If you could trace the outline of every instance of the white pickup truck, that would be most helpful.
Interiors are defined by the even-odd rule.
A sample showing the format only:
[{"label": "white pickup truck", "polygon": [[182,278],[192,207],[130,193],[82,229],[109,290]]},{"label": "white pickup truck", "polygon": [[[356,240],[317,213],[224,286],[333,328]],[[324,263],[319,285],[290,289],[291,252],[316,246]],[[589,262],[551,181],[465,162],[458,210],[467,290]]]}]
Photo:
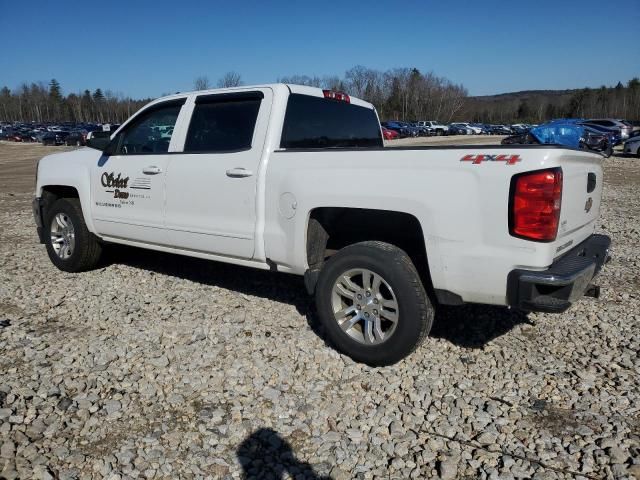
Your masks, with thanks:
[{"label": "white pickup truck", "polygon": [[437,121],[418,121],[418,126],[422,127],[427,128],[436,135],[447,135],[449,131],[449,127]]},{"label": "white pickup truck", "polygon": [[435,305],[472,302],[549,312],[562,312],[583,295],[597,296],[598,288],[590,283],[608,257],[609,237],[594,234],[603,188],[601,155],[549,145],[384,148],[377,113],[372,105],[342,93],[295,85],[278,84],[178,94],[161,98],[145,106],[108,138],[91,140],[89,148],[46,156],[39,162],[33,208],[40,239],[54,265],[66,272],[79,272],[96,266],[105,243],[123,244],[304,276],[307,291],[314,294],[319,315],[331,343],[354,359],[374,365],[392,364],[412,352],[431,330]]}]

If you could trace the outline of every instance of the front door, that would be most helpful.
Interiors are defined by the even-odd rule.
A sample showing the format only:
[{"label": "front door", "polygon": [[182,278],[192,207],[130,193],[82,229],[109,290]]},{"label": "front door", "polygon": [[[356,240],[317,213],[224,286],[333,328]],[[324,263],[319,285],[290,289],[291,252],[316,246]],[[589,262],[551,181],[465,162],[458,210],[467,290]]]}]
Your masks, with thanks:
[{"label": "front door", "polygon": [[165,178],[169,161],[169,149],[174,127],[184,100],[170,101],[154,105],[141,112],[117,134],[109,148],[111,154],[103,155],[92,171],[92,213],[98,234],[111,237],[157,244],[166,244],[166,237],[163,230]]},{"label": "front door", "polygon": [[264,144],[271,105],[272,94],[270,89],[225,94],[201,95],[195,98],[191,107],[193,111],[185,138],[183,153],[171,156],[166,181],[166,208],[165,223],[170,244],[186,249],[245,259],[253,257],[256,217],[256,192],[259,166]]}]

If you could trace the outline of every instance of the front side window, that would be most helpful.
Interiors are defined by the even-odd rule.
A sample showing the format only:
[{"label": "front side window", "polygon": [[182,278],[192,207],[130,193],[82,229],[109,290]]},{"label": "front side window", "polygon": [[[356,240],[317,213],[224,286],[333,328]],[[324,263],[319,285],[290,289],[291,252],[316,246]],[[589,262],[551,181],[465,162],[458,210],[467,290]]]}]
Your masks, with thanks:
[{"label": "front side window", "polygon": [[115,154],[120,155],[151,154],[167,153],[174,127],[184,100],[177,102],[169,102],[155,106],[142,113],[128,125],[124,131],[118,134]]},{"label": "front side window", "polygon": [[259,92],[246,92],[248,93],[205,95],[197,98],[187,135],[184,148],[184,153],[225,152],[251,149],[253,136],[263,94]]},{"label": "front side window", "polygon": [[299,94],[291,94],[288,101],[283,128],[281,143],[281,148],[353,148],[382,147],[383,143],[377,116],[373,109],[331,99]]}]

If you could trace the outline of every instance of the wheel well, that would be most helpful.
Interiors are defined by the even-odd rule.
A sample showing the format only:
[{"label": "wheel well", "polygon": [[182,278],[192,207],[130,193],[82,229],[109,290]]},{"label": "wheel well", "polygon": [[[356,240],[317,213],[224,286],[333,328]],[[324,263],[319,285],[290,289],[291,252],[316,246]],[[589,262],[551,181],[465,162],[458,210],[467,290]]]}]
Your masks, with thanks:
[{"label": "wheel well", "polygon": [[404,250],[410,257],[423,278],[424,286],[429,289],[431,282],[429,276],[424,234],[420,223],[415,216],[403,212],[369,209],[329,207],[323,207],[312,210],[309,221],[307,235],[307,259],[310,271],[320,271],[325,260],[345,246],[364,241],[376,240],[392,244]]},{"label": "wheel well", "polygon": [[76,188],[68,186],[56,185],[49,185],[42,187],[42,193],[41,197],[43,202],[43,211],[46,211],[48,207],[52,204],[57,200],[61,198],[79,198],[78,192]]}]

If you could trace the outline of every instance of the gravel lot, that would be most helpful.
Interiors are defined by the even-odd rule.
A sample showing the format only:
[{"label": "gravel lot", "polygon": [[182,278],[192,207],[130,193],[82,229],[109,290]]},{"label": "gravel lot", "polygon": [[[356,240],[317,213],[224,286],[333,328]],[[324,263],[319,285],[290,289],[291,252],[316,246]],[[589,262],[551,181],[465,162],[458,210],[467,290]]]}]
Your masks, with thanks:
[{"label": "gravel lot", "polygon": [[601,274],[602,298],[585,299],[564,315],[518,314],[505,309],[475,306],[439,310],[431,337],[411,357],[392,367],[372,368],[357,364],[326,346],[300,278],[134,249],[113,248],[101,269],[75,276],[55,270],[36,238],[30,207],[34,160],[58,148],[0,143],[0,477],[49,479],[132,478],[414,478],[473,479],[640,478],[639,296],[640,206],[640,159],[613,157],[605,161],[606,183],[601,229],[614,239],[614,257]]}]

